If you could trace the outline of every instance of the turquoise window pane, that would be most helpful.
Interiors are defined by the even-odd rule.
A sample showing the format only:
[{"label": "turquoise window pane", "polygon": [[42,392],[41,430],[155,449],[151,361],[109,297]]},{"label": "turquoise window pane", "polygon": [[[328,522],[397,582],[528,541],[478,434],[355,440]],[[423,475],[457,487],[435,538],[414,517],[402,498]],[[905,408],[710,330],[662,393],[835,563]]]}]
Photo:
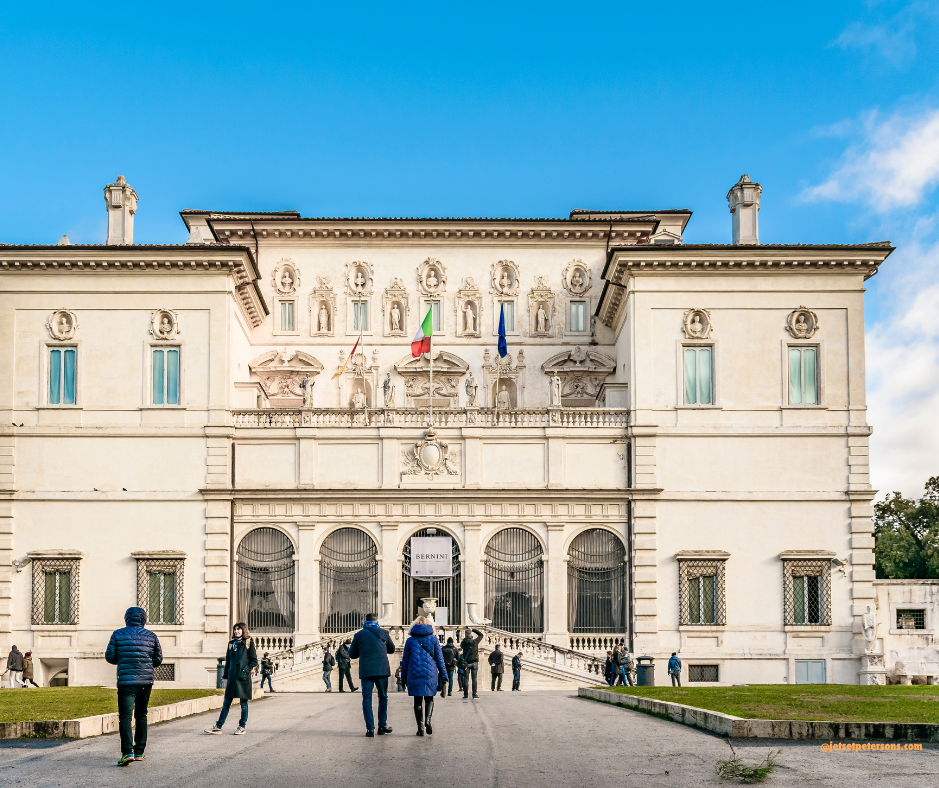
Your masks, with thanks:
[{"label": "turquoise window pane", "polygon": [[162,405],[164,402],[164,350],[154,350],[152,356],[152,400],[154,405]]},{"label": "turquoise window pane", "polygon": [[806,576],[795,576],[793,579],[793,624],[805,624],[805,586]]},{"label": "turquoise window pane", "polygon": [[685,404],[697,404],[696,357],[694,348],[684,348],[684,390]]},{"label": "turquoise window pane", "polygon": [[817,387],[817,375],[816,350],[813,346],[802,349],[804,391],[803,404],[812,405],[818,404]]},{"label": "turquoise window pane", "polygon": [[571,303],[571,325],[570,330],[573,332],[582,332],[586,331],[586,306],[585,302],[576,301]]},{"label": "turquoise window pane", "polygon": [[698,387],[699,397],[698,404],[712,404],[711,391],[711,349],[707,347],[697,348]]},{"label": "turquoise window pane", "polygon": [[432,312],[433,310],[432,320],[433,330],[435,333],[443,331],[443,326],[441,305],[441,301],[432,301]]},{"label": "turquoise window pane", "polygon": [[354,331],[368,331],[368,306],[367,302],[353,302],[353,327]]},{"label": "turquoise window pane", "polygon": [[700,587],[701,577],[690,580],[689,586],[689,621],[696,624],[701,622],[701,591]]},{"label": "turquoise window pane", "polygon": [[797,348],[789,348],[789,403],[795,405],[802,404],[802,362],[800,350]]},{"label": "turquoise window pane", "polygon": [[61,373],[62,369],[61,350],[55,349],[50,351],[49,364],[49,404],[60,404],[61,390]]},{"label": "turquoise window pane", "polygon": [[175,405],[179,403],[179,349],[170,349],[166,351],[166,404]]},{"label": "turquoise window pane", "polygon": [[515,301],[503,301],[504,308],[505,324],[505,330],[509,332],[515,331]]},{"label": "turquoise window pane", "polygon": [[76,400],[76,349],[66,349],[63,353],[63,373],[64,385],[63,404],[74,405]]},{"label": "turquoise window pane", "polygon": [[715,604],[716,576],[705,576],[701,578],[702,586],[702,623],[714,624],[716,620]]}]

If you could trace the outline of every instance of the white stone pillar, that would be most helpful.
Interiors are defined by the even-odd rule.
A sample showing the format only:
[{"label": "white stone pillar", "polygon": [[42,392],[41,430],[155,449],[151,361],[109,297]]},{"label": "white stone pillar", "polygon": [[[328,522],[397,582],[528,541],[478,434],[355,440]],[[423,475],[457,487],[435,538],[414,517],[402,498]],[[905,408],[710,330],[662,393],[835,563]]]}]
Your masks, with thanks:
[{"label": "white stone pillar", "polygon": [[390,621],[401,621],[399,581],[401,570],[399,563],[397,545],[400,525],[396,522],[381,522],[381,560],[380,565],[381,579],[379,604],[379,610],[373,611],[381,616],[386,603],[392,604]]},{"label": "white stone pillar", "polygon": [[320,556],[315,552],[316,522],[301,522],[299,524],[298,547],[296,557],[296,571],[295,600],[297,619],[295,625],[295,645],[301,645],[319,639],[319,580]]},{"label": "white stone pillar", "polygon": [[546,523],[548,533],[546,561],[545,624],[545,642],[566,648],[570,647],[569,636],[567,630],[567,595],[566,558],[564,554],[564,537],[565,523]]},{"label": "white stone pillar", "polygon": [[[480,547],[481,523],[477,522],[464,522],[465,561],[463,565],[463,571],[465,579],[465,590],[464,603],[476,603],[478,614],[481,618],[485,617],[485,608],[483,595],[481,566],[482,562]],[[465,610],[462,611],[464,622],[468,624],[469,620]]]}]

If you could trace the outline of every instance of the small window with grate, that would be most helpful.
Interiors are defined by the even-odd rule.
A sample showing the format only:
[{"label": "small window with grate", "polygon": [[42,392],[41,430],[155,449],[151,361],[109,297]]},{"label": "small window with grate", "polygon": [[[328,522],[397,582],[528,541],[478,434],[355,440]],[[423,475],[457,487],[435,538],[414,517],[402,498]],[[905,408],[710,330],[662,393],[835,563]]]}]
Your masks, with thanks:
[{"label": "small window with grate", "polygon": [[73,625],[78,623],[79,582],[79,561],[75,559],[34,559],[33,564],[33,590],[32,623],[40,625],[53,625],[58,624]]},{"label": "small window with grate", "polygon": [[154,681],[175,681],[175,664],[171,663],[167,664],[165,663],[154,668]]},{"label": "small window with grate", "polygon": [[183,558],[167,557],[144,557],[140,554],[136,554],[138,570],[137,604],[146,611],[148,623],[158,624],[183,625],[183,598],[184,562]]},{"label": "small window with grate", "polygon": [[688,682],[719,682],[719,666],[715,664],[711,665],[698,665],[688,665]]},{"label": "small window with grate", "polygon": [[831,560],[784,560],[784,586],[785,620],[786,625],[831,625],[831,597],[830,574]]},{"label": "small window with grate", "polygon": [[896,629],[909,630],[922,630],[926,629],[925,620],[925,609],[897,609],[896,613],[897,619]]},{"label": "small window with grate", "polygon": [[720,626],[726,624],[725,599],[725,560],[710,560],[684,559],[679,556],[679,583],[680,625],[711,625]]}]

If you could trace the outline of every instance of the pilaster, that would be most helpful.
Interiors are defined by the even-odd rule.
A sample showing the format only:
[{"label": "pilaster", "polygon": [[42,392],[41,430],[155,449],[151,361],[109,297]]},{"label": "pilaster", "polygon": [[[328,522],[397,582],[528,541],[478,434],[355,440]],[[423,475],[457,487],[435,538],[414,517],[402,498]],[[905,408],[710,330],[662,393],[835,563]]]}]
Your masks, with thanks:
[{"label": "pilaster", "polygon": [[296,626],[295,645],[311,642],[318,638],[319,626],[319,578],[320,558],[315,551],[315,543],[317,522],[301,520],[298,524],[299,529],[297,551],[295,555],[296,565],[296,577],[295,600],[297,617]]},{"label": "pilaster", "polygon": [[317,453],[317,429],[308,427],[297,427],[296,431],[298,442],[299,470],[299,489],[313,489],[316,485]]},{"label": "pilaster", "polygon": [[638,500],[633,502],[633,522],[631,552],[633,563],[633,586],[632,591],[634,619],[633,625],[634,639],[634,649],[637,654],[657,654],[659,650],[657,607],[657,578],[658,570],[656,513],[655,502]]},{"label": "pilaster", "polygon": [[[463,565],[465,579],[465,603],[476,603],[481,618],[485,614],[481,580],[482,574],[481,568],[482,558],[480,551],[481,539],[481,522],[463,522],[466,560]],[[467,618],[465,623],[470,623]],[[461,611],[465,617],[465,611]]]},{"label": "pilaster", "polygon": [[563,551],[565,523],[552,522],[546,524],[548,532],[548,549],[545,558],[547,565],[547,587],[545,596],[546,614],[545,640],[550,644],[570,648],[566,617],[567,610],[566,593],[566,558]]},{"label": "pilaster", "polygon": [[398,590],[398,580],[400,571],[397,546],[399,525],[395,522],[381,522],[381,575],[380,610],[372,611],[380,614],[384,612],[384,604],[392,604],[390,621],[401,621],[401,615],[398,611],[400,598]]},{"label": "pilaster", "polygon": [[231,502],[224,499],[206,499],[206,524],[204,589],[205,599],[205,637],[202,650],[213,653],[222,653],[229,638],[230,623],[232,557],[231,552]]}]

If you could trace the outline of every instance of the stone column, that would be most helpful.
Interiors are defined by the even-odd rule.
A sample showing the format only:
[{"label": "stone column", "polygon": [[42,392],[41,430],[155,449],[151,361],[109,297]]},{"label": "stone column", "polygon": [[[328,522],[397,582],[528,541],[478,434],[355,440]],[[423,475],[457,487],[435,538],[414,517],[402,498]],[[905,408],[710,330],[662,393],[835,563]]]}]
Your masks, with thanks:
[{"label": "stone column", "polygon": [[400,595],[398,585],[398,579],[401,571],[399,566],[397,545],[399,524],[395,522],[381,522],[381,560],[380,565],[381,579],[379,607],[375,612],[381,615],[384,603],[392,603],[391,621],[401,621],[400,602]]},{"label": "stone column", "polygon": [[[480,618],[485,617],[485,610],[482,583],[482,574],[481,570],[482,560],[480,549],[481,523],[477,522],[464,522],[465,561],[463,565],[463,569],[465,580],[465,590],[464,603],[477,603],[477,610]],[[470,624],[464,609],[462,613],[465,623]]]},{"label": "stone column", "polygon": [[546,566],[545,621],[545,642],[566,648],[570,647],[567,625],[567,595],[566,558],[564,554],[564,537],[565,523],[546,523],[548,531],[548,549],[545,558]]}]

